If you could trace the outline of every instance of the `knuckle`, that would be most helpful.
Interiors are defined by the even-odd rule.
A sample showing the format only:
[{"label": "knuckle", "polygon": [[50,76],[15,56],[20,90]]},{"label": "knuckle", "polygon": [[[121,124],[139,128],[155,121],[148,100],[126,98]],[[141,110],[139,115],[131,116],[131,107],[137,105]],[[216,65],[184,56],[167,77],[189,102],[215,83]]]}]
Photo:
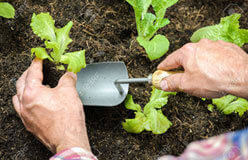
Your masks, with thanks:
[{"label": "knuckle", "polygon": [[185,51],[192,50],[196,47],[195,46],[194,43],[188,43],[186,44],[181,48]]},{"label": "knuckle", "polygon": [[38,92],[34,89],[30,87],[26,87],[23,92],[23,96],[22,97],[23,101],[28,102],[26,103],[30,103],[34,98],[35,96],[36,98],[37,94],[36,92]]},{"label": "knuckle", "polygon": [[198,42],[201,43],[210,43],[214,42],[206,38],[202,39]]}]

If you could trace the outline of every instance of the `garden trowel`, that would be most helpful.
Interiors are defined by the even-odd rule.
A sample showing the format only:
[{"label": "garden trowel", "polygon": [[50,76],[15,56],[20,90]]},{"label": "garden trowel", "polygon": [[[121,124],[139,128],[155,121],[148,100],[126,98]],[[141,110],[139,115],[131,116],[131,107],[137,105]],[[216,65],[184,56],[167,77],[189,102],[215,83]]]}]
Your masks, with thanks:
[{"label": "garden trowel", "polygon": [[82,101],[84,105],[91,106],[109,106],[109,107],[118,105],[124,101],[128,93],[129,87],[129,83],[148,83],[153,84],[156,88],[160,88],[160,81],[164,78],[172,74],[178,73],[179,72],[163,71],[159,70],[145,78],[128,78],[128,72],[126,66],[123,62],[104,62],[98,63],[88,64],[86,68],[81,70],[78,74],[77,86],[77,90]]}]

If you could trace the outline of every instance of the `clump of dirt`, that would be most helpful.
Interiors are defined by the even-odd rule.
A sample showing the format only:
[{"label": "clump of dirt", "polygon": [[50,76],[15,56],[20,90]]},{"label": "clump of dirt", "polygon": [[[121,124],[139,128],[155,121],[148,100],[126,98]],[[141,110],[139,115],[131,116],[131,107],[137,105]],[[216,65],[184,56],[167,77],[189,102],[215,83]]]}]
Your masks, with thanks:
[{"label": "clump of dirt", "polygon": [[[55,0],[48,1],[44,0],[37,1],[31,0],[15,0],[11,1],[16,9],[16,14],[15,19],[6,19],[0,18],[0,89],[1,96],[0,101],[0,159],[48,159],[52,154],[28,132],[24,128],[21,121],[13,109],[11,99],[16,93],[14,85],[16,81],[23,71],[27,69],[31,62],[30,53],[30,48],[42,45],[44,43],[34,34],[29,26],[31,19],[33,13],[50,12],[53,17],[56,21],[56,26],[61,27],[68,23],[71,19],[74,23],[71,33],[71,37],[74,41],[69,47],[69,51],[86,49],[86,57],[87,63],[110,61],[124,61],[127,66],[130,77],[144,77],[155,71],[157,66],[165,57],[152,62],[148,59],[144,50],[135,39],[137,34],[133,9],[124,0],[107,0],[103,1],[91,0],[87,1],[75,0],[66,0],[62,2]],[[206,103],[197,98],[183,93],[180,93],[175,96],[171,96],[167,105],[163,108],[163,112],[174,125],[163,135],[154,135],[149,132],[144,132],[140,134],[129,134],[122,129],[121,123],[126,117],[131,117],[133,113],[126,110],[123,104],[112,108],[90,107],[85,107],[85,110],[88,132],[93,152],[101,159],[148,159],[146,160],[154,159],[161,155],[168,154],[177,155],[181,154],[187,145],[194,140],[204,139],[227,132],[241,129],[248,125],[247,113],[241,118],[234,114],[227,116],[215,111],[211,113],[207,109]],[[190,41],[189,39],[193,32],[202,27],[219,23],[220,17],[226,16],[234,11],[242,12],[241,24],[243,28],[248,28],[247,21],[247,16],[248,2],[244,1],[226,0],[213,1],[213,0],[202,1],[188,0],[180,0],[177,4],[168,9],[166,16],[171,20],[170,24],[158,32],[167,36],[171,44],[170,49],[167,55]],[[136,102],[143,105],[148,102],[151,89],[149,85],[145,84],[131,84],[129,93],[133,95]],[[53,66],[45,64],[45,84],[49,84],[54,87],[62,73],[58,71]],[[247,45],[243,48],[248,51]]]}]

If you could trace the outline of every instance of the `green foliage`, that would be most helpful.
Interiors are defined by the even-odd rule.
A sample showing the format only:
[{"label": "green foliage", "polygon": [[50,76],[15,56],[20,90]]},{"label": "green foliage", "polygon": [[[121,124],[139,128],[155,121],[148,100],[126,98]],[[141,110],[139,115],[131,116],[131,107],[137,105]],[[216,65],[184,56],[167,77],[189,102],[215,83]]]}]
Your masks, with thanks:
[{"label": "green foliage", "polygon": [[[72,41],[72,39],[70,39],[69,34],[73,24],[72,20],[65,26],[62,28],[57,28],[55,27],[55,23],[53,19],[50,15],[49,13],[41,13],[37,15],[33,13],[31,25],[33,32],[37,35],[43,40],[45,40],[45,44],[46,48],[41,47],[33,48],[32,47],[31,54],[31,55],[35,54],[36,56],[37,57],[43,60],[48,59],[53,62],[57,64],[57,68],[63,70],[65,69],[63,65],[61,65],[61,63],[66,64],[68,65],[67,70],[68,71],[73,72],[75,73],[80,72],[81,69],[86,67],[85,56],[85,50],[78,51],[74,52],[66,53],[65,52],[68,47],[68,46]],[[50,50],[50,56],[47,51],[47,50]]]},{"label": "green foliage", "polygon": [[15,14],[15,10],[12,5],[6,2],[0,2],[0,16],[6,18],[14,18]]},{"label": "green foliage", "polygon": [[127,109],[135,111],[135,118],[133,119],[127,119],[122,123],[123,127],[127,132],[134,133],[140,133],[145,130],[148,131],[152,131],[153,134],[161,134],[165,133],[172,124],[167,118],[167,117],[163,115],[161,108],[165,105],[167,104],[169,95],[174,95],[177,93],[169,92],[165,92],[157,89],[153,87],[152,94],[150,98],[150,100],[145,106],[143,111],[141,107],[139,104],[135,104],[131,95],[128,95],[125,101],[125,105]]},{"label": "green foliage", "polygon": [[228,42],[234,43],[241,47],[242,46],[246,43],[248,42],[248,30],[246,29],[240,29],[239,20],[241,16],[240,14],[233,14],[233,15],[223,18],[221,18],[221,20],[220,24],[212,26],[208,26],[200,29],[198,30],[192,35],[191,40],[193,42],[197,42],[201,39],[205,38],[216,41],[218,40],[222,40]]},{"label": "green foliage", "polygon": [[[165,36],[161,35],[155,35],[155,34],[159,29],[164,27],[171,22],[168,20],[170,19],[164,18],[166,11],[166,9],[177,3],[178,0],[127,0],[128,3],[133,7],[135,12],[136,22],[138,34],[137,41],[138,41],[140,45],[144,47],[147,53],[150,60],[154,60],[159,58],[161,57],[168,51],[169,47],[169,42],[167,38]],[[148,10],[151,5],[153,9],[155,13],[156,14],[150,13],[148,13]]]},{"label": "green foliage", "polygon": [[[215,99],[212,100],[212,102],[217,108],[217,109],[225,114],[238,113],[240,117],[241,116],[248,110],[248,101],[245,99],[236,97],[231,95],[228,95],[221,98]],[[210,103],[209,108],[211,105]]]},{"label": "green foliage", "polygon": [[[239,20],[241,16],[240,14],[234,14],[232,15],[227,17],[221,18],[221,20],[220,24],[212,26],[208,26],[200,29],[198,30],[192,35],[191,40],[193,42],[197,42],[202,39],[205,38],[216,41],[218,40],[222,40],[228,42],[230,42],[236,44],[241,47],[246,43],[248,43],[248,30],[246,29],[240,29]],[[242,98],[240,98],[230,95],[228,95],[221,98],[212,99],[212,104],[208,105],[208,109],[212,112],[214,105],[218,108],[217,109],[221,111],[225,114],[238,113],[240,117],[241,116],[245,113],[244,112],[248,110],[248,101]]]}]

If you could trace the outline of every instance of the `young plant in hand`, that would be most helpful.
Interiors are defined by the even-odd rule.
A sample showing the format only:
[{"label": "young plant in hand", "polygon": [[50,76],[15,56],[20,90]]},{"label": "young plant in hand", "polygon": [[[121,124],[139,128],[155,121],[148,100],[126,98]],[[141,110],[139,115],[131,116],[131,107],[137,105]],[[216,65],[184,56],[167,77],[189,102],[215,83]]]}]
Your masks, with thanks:
[{"label": "young plant in hand", "polygon": [[45,44],[46,48],[41,47],[33,48],[31,50],[31,55],[35,54],[37,58],[44,60],[44,59],[48,59],[56,64],[58,69],[63,70],[65,70],[65,66],[61,64],[67,64],[67,71],[76,73],[80,71],[81,69],[86,67],[85,56],[85,50],[78,51],[74,52],[65,52],[68,47],[68,46],[72,41],[69,36],[69,33],[72,27],[73,23],[71,20],[67,25],[62,28],[57,28],[55,27],[55,23],[53,19],[50,15],[49,13],[41,13],[37,15],[33,13],[31,25],[33,32],[37,35],[43,40],[45,40]]}]

